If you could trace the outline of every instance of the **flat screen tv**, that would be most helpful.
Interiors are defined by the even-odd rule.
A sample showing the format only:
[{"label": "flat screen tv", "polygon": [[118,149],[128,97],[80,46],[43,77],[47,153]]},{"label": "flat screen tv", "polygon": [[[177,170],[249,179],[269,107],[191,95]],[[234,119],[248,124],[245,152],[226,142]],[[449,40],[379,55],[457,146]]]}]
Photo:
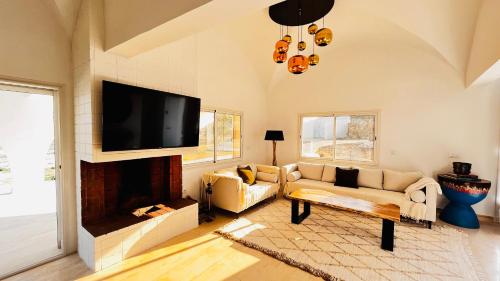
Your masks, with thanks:
[{"label": "flat screen tv", "polygon": [[103,81],[102,94],[102,151],[116,151],[146,149],[188,147],[199,146],[199,140],[200,98],[191,97],[107,81]]}]

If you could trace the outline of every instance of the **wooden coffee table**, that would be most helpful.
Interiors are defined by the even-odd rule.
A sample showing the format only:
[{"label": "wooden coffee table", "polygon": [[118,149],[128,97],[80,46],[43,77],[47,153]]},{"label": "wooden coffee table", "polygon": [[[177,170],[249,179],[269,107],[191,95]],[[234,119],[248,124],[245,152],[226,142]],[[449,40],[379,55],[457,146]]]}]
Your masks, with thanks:
[{"label": "wooden coffee table", "polygon": [[[347,196],[338,195],[333,193],[322,190],[304,189],[299,189],[285,196],[292,200],[291,215],[291,222],[295,224],[300,224],[304,219],[308,217],[311,211],[310,204],[320,205],[342,210],[354,212],[373,217],[382,218],[382,235],[381,248],[385,250],[393,251],[394,243],[394,222],[400,222],[400,209],[398,205],[392,204],[380,204]],[[299,215],[299,203],[303,201],[303,212]]]}]

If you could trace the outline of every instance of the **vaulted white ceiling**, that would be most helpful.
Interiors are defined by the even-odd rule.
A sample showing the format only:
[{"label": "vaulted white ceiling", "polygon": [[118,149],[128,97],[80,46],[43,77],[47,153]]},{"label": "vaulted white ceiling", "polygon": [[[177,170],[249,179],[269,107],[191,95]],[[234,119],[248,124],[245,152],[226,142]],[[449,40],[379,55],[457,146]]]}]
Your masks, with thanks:
[{"label": "vaulted white ceiling", "polygon": [[[500,77],[500,34],[497,30],[500,26],[500,18],[494,12],[500,10],[500,0],[380,0],[376,1],[356,0],[336,0],[334,8],[326,18],[326,25],[334,30],[335,44],[323,51],[335,51],[335,45],[350,42],[363,42],[370,38],[374,40],[382,40],[386,37],[405,41],[410,44],[419,43],[419,48],[426,48],[434,52],[446,62],[468,86],[481,76],[483,80],[491,80]],[[223,0],[193,0],[180,2],[171,0],[156,0],[144,2],[137,0],[103,0],[105,8],[106,36],[107,48],[118,54],[130,57],[179,39],[209,29],[217,29],[221,34],[230,38],[248,54],[262,79],[264,85],[268,85],[279,65],[273,64],[270,60],[274,43],[279,37],[279,26],[270,20],[267,7],[280,0],[247,0],[243,1]],[[70,37],[72,33],[81,0],[42,0],[52,7]],[[296,30],[290,30],[293,36]]]},{"label": "vaulted white ceiling", "polygon": [[[334,8],[325,19],[325,25],[331,28],[334,33],[334,45],[318,49],[318,53],[333,51],[341,46],[361,44],[371,41],[387,40],[387,48],[391,49],[391,44],[410,44],[420,49],[425,49],[441,58],[465,81],[466,71],[473,42],[475,29],[481,1],[463,0],[424,0],[420,1],[392,0],[367,1],[363,0],[337,0]],[[272,79],[276,79],[280,69],[286,69],[286,66],[275,64],[270,60],[274,43],[279,38],[279,26],[270,20],[266,9],[237,20],[219,29],[239,43],[240,47],[251,56],[264,84],[268,85]],[[291,29],[291,35],[295,38],[297,30]]]},{"label": "vaulted white ceiling", "polygon": [[43,0],[51,9],[55,15],[57,19],[64,28],[66,32],[68,37],[71,38],[73,33],[73,29],[74,29],[77,18],[78,12],[81,4],[81,0]]},{"label": "vaulted white ceiling", "polygon": [[438,51],[447,61],[452,66],[462,75],[465,71],[474,33],[475,25],[481,1],[467,0],[422,0],[418,1],[396,0],[362,1],[364,0],[352,0],[340,2],[341,5],[346,5],[344,11],[354,9],[363,11],[385,19],[399,26],[403,29],[424,41]]}]

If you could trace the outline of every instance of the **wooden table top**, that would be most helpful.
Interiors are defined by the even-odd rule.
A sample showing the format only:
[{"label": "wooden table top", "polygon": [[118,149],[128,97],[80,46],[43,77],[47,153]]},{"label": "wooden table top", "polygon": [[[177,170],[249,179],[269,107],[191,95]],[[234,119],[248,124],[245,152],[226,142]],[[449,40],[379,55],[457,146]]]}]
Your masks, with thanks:
[{"label": "wooden table top", "polygon": [[348,196],[338,195],[334,193],[322,190],[306,189],[299,189],[286,196],[287,198],[324,206],[332,207],[338,209],[359,213],[375,217],[400,222],[400,206],[393,204],[380,204],[360,199],[354,198]]}]

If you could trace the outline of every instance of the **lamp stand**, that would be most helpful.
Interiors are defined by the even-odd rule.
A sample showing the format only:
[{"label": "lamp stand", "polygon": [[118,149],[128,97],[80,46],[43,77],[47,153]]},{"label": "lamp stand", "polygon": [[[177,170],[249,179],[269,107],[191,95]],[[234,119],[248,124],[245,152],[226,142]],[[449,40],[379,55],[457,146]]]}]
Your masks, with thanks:
[{"label": "lamp stand", "polygon": [[273,140],[273,160],[272,164],[273,166],[277,166],[276,153],[276,147],[277,141]]},{"label": "lamp stand", "polygon": [[214,221],[213,220],[213,216],[211,202],[212,190],[213,192],[211,183],[208,183],[207,186],[206,191],[208,202],[208,216],[206,220],[208,222]]}]

